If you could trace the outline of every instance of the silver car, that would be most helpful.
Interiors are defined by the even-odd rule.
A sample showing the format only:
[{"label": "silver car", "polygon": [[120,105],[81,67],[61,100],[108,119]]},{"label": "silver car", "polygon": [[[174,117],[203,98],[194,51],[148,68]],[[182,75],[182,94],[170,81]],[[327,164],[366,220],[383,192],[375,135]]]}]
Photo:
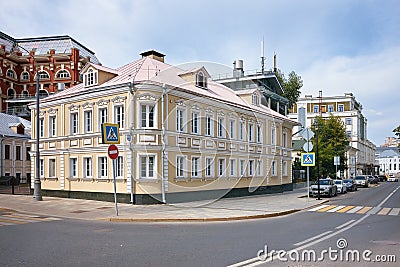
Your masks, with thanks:
[{"label": "silver car", "polygon": [[369,181],[368,176],[364,175],[358,175],[360,176],[356,176],[354,180],[355,180],[356,185],[359,187],[362,187],[360,186],[367,188],[369,187]]}]

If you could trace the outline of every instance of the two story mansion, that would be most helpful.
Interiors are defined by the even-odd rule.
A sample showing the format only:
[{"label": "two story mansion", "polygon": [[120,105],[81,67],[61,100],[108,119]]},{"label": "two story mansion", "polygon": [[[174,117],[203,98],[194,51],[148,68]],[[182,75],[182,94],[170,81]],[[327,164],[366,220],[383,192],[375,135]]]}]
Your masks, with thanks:
[{"label": "two story mansion", "polygon": [[[254,194],[259,194],[292,190],[291,163],[291,145],[292,129],[296,122],[270,109],[262,93],[255,89],[235,91],[210,79],[210,75],[204,67],[188,70],[183,70],[164,63],[165,55],[153,50],[141,54],[142,58],[117,69],[89,63],[81,70],[84,82],[40,100],[40,133],[33,131],[33,141],[40,134],[40,176],[43,195],[108,200],[113,200],[113,174],[115,174],[118,201],[140,204],[153,203],[168,203]],[[119,124],[120,132],[119,157],[113,162],[107,156],[108,144],[102,144],[101,125],[106,122]],[[33,125],[37,124],[35,106],[31,104],[32,112],[31,117]],[[32,158],[37,147],[32,143]],[[32,164],[32,173],[35,173],[35,164]]]}]

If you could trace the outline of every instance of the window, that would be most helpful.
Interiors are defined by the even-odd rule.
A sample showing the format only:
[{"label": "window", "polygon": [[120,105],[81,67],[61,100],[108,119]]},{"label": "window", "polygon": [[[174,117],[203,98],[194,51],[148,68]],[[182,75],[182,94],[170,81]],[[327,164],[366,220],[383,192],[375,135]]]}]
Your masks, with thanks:
[{"label": "window", "polygon": [[40,137],[44,137],[44,118],[40,118],[39,121],[39,126],[40,130],[39,135]]},{"label": "window", "polygon": [[61,70],[57,72],[56,77],[56,78],[60,79],[63,79],[70,78],[70,75],[68,71],[66,70]]},{"label": "window", "polygon": [[16,152],[15,159],[18,160],[22,160],[22,153],[21,146],[16,146]]},{"label": "window", "polygon": [[313,107],[313,111],[314,113],[318,113],[319,111],[319,106],[318,105],[314,105]]},{"label": "window", "polygon": [[254,125],[253,123],[249,123],[248,126],[248,140],[249,142],[253,142],[254,141],[253,137],[254,133]]},{"label": "window", "polygon": [[277,176],[277,163],[274,159],[274,161],[272,161],[271,171],[272,175],[273,176]]},{"label": "window", "polygon": [[98,160],[98,174],[99,178],[108,178],[108,172],[107,157],[99,157]]},{"label": "window", "polygon": [[245,171],[246,161],[242,159],[240,161],[240,173],[241,177],[245,175]]},{"label": "window", "polygon": [[271,129],[271,141],[272,145],[276,145],[276,128],[273,126]]},{"label": "window", "polygon": [[56,177],[56,159],[49,159],[49,177]]},{"label": "window", "polygon": [[95,71],[92,69],[90,69],[84,77],[85,82],[85,86],[87,86],[96,85],[97,83],[97,71]]},{"label": "window", "polygon": [[196,81],[196,85],[200,87],[206,88],[207,86],[207,77],[204,76],[203,71],[202,73],[201,71],[197,73],[196,78],[197,78]]},{"label": "window", "polygon": [[348,138],[351,138],[352,136],[352,132],[350,131],[346,131],[346,134]]},{"label": "window", "polygon": [[352,125],[352,119],[350,118],[346,118],[346,125]]},{"label": "window", "polygon": [[258,160],[257,163],[258,161],[257,166],[257,174],[258,176],[262,176],[262,166],[263,168],[262,164],[262,160]]},{"label": "window", "polygon": [[154,112],[155,106],[150,104],[141,104],[141,127],[144,128],[153,128],[154,126]]},{"label": "window", "polygon": [[21,80],[29,80],[30,76],[28,72],[26,71],[24,71],[21,75]]},{"label": "window", "polygon": [[287,176],[288,174],[287,165],[287,161],[283,161],[283,168],[282,166],[283,172],[283,176]]},{"label": "window", "polygon": [[282,140],[283,138],[283,147],[287,147],[287,133],[285,129],[283,132]]},{"label": "window", "polygon": [[236,159],[230,159],[229,170],[229,176],[234,177],[232,176],[236,176]]},{"label": "window", "polygon": [[115,165],[116,168],[115,173],[116,177],[123,177],[124,175],[124,161],[122,156],[118,156],[116,160]]},{"label": "window", "polygon": [[199,113],[195,112],[192,112],[192,133],[195,134],[199,134],[200,130],[199,132]]},{"label": "window", "polygon": [[333,105],[328,105],[328,112],[333,112],[334,110]]},{"label": "window", "polygon": [[56,136],[56,118],[55,116],[51,116],[50,118],[49,116],[49,136],[52,137]]},{"label": "window", "polygon": [[86,157],[84,158],[83,159],[84,167],[83,165],[84,171],[84,177],[87,178],[92,178],[92,158]]},{"label": "window", "polygon": [[199,177],[199,173],[201,172],[199,172],[200,166],[199,167],[200,158],[198,157],[192,157],[191,168],[191,176],[193,177],[197,177],[195,178]]},{"label": "window", "polygon": [[321,112],[326,113],[326,105],[322,105],[321,108]]},{"label": "window", "polygon": [[78,168],[77,163],[77,158],[70,158],[70,177],[75,177],[73,178],[77,177],[77,172]]},{"label": "window", "polygon": [[229,124],[229,129],[230,139],[235,139],[236,137],[236,120],[232,119],[230,119]]},{"label": "window", "polygon": [[99,109],[99,131],[101,131],[101,128],[103,123],[107,123],[108,119],[108,113],[107,108],[103,108]]},{"label": "window", "polygon": [[40,71],[38,72],[40,80],[50,79],[50,75],[45,71]]},{"label": "window", "polygon": [[4,159],[11,159],[11,149],[10,151],[11,146],[9,145],[5,145],[4,150],[5,151],[4,154]]},{"label": "window", "polygon": [[224,125],[225,123],[225,119],[223,117],[219,117],[218,120],[217,129],[218,137],[225,137],[225,129]]},{"label": "window", "polygon": [[40,168],[39,169],[40,173],[40,177],[44,177],[44,159],[40,159]]},{"label": "window", "polygon": [[206,158],[206,177],[212,177],[214,172],[214,165],[213,167],[214,162],[213,158]]},{"label": "window", "polygon": [[179,178],[183,178],[184,176],[184,157],[182,156],[177,156],[176,161],[176,177]]},{"label": "window", "polygon": [[251,178],[254,174],[254,160],[249,160],[249,166],[248,173]]},{"label": "window", "polygon": [[23,98],[24,97],[28,97],[29,96],[29,92],[27,90],[23,90],[22,93]]},{"label": "window", "polygon": [[124,128],[124,107],[123,105],[119,105],[114,107],[114,123],[118,124],[119,126],[119,128]]},{"label": "window", "polygon": [[92,114],[93,114],[91,110],[89,110],[84,112],[84,127],[85,133],[92,132],[93,130],[93,121]]},{"label": "window", "polygon": [[221,177],[225,175],[225,169],[226,171],[225,164],[225,159],[218,159],[218,176]]},{"label": "window", "polygon": [[259,101],[260,103],[259,98],[259,97],[256,93],[252,95],[252,104],[258,106],[259,106]]},{"label": "window", "polygon": [[338,104],[338,112],[344,112],[344,105],[342,104]]},{"label": "window", "polygon": [[244,140],[245,132],[245,123],[246,122],[242,121],[240,122],[239,137],[240,140]]},{"label": "window", "polygon": [[212,136],[213,134],[213,116],[211,115],[206,115],[206,130],[205,135],[208,136]]},{"label": "window", "polygon": [[153,179],[155,178],[154,172],[155,156],[149,155],[145,155],[147,156],[141,156],[139,157],[140,163],[140,178],[144,178]]},{"label": "window", "polygon": [[10,98],[14,98],[15,96],[15,90],[11,88],[7,90],[7,96]]},{"label": "window", "polygon": [[26,147],[26,160],[29,161],[31,160],[30,151],[31,150],[30,147]]},{"label": "window", "polygon": [[10,69],[8,69],[6,73],[6,76],[10,78],[15,79],[16,77],[15,71],[14,71]]},{"label": "window", "polygon": [[184,132],[185,127],[184,122],[184,110],[182,109],[177,109],[176,112],[176,128],[177,132]]},{"label": "window", "polygon": [[262,126],[259,124],[257,124],[256,137],[257,143],[261,143],[262,141]]},{"label": "window", "polygon": [[71,134],[77,134],[78,132],[78,113],[71,113],[70,116],[70,120]]}]

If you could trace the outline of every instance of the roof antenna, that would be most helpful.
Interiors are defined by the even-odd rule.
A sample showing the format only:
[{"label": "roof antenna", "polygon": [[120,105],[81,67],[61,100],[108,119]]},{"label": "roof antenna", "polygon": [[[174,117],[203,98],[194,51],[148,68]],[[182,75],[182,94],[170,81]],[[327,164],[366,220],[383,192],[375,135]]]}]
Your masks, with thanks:
[{"label": "roof antenna", "polygon": [[264,73],[264,63],[265,59],[264,54],[264,35],[263,38],[261,42],[261,72]]}]

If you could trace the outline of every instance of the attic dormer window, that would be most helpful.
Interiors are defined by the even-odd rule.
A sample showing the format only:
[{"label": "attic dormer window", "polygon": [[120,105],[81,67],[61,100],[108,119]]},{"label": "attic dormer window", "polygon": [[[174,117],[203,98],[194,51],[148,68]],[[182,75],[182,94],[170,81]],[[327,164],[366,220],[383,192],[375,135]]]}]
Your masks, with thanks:
[{"label": "attic dormer window", "polygon": [[252,104],[258,106],[259,106],[260,102],[260,99],[258,94],[254,93],[252,96]]},{"label": "attic dormer window", "polygon": [[207,77],[203,74],[204,73],[200,71],[200,72],[197,73],[196,78],[196,85],[203,88],[207,88]]},{"label": "attic dormer window", "polygon": [[86,86],[97,85],[97,71],[93,70],[94,69],[89,69],[89,71],[84,75],[85,85]]}]

